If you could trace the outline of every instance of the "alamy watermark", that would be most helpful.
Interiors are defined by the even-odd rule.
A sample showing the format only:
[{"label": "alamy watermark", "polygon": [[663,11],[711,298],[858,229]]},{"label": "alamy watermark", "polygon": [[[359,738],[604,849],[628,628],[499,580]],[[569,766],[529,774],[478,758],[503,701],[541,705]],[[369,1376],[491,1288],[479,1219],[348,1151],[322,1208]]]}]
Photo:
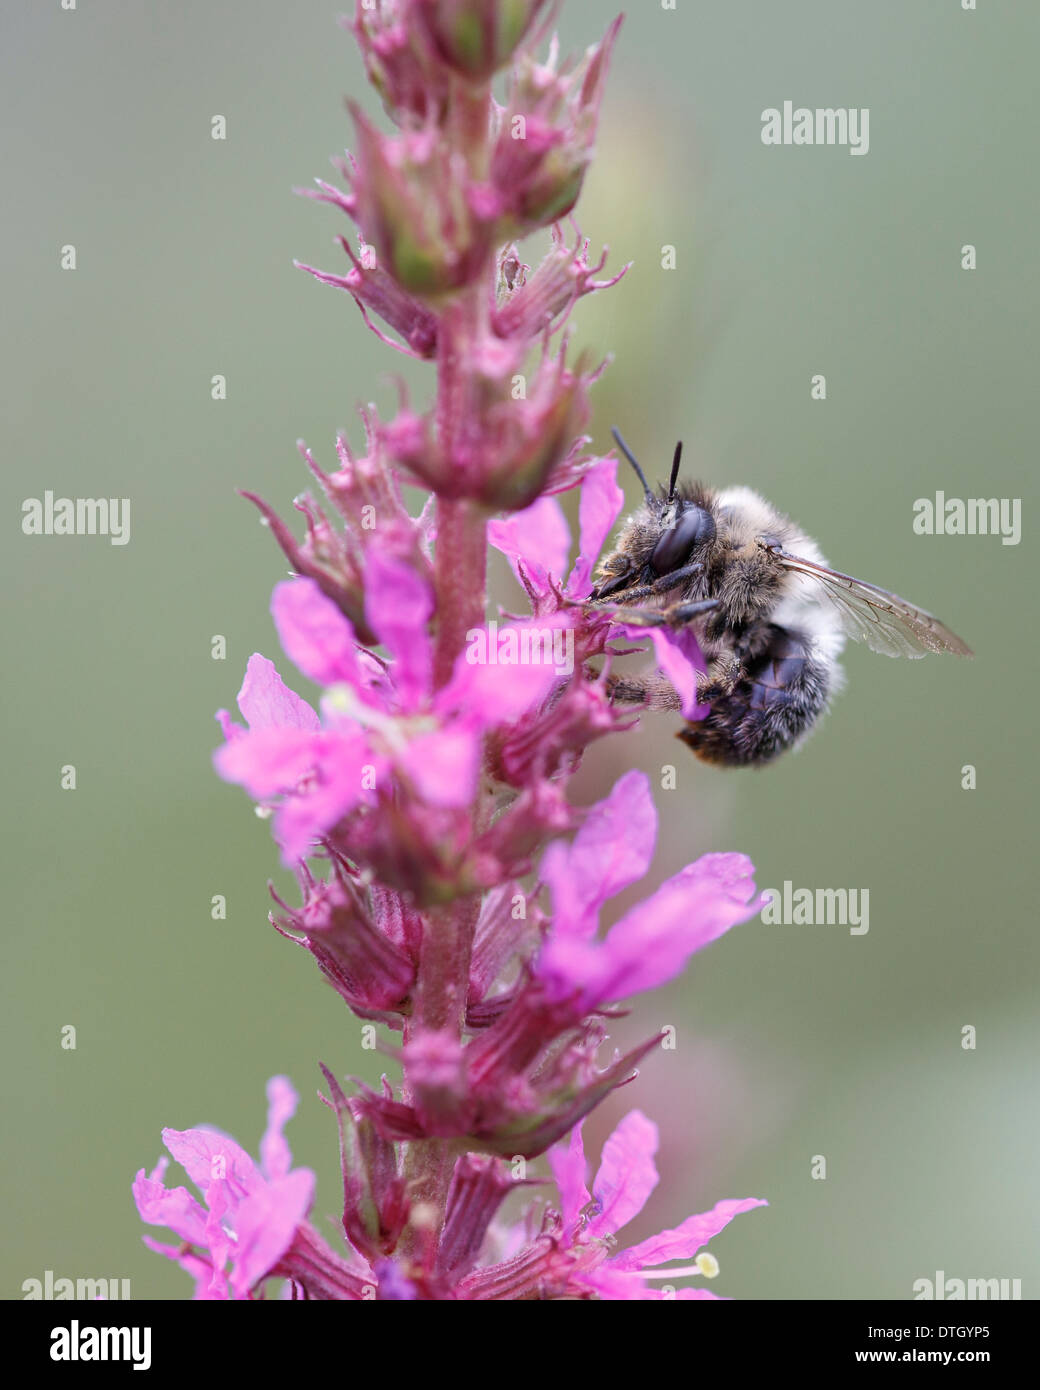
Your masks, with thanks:
[{"label": "alamy watermark", "polygon": [[96,1327],[84,1325],[74,1318],[69,1327],[55,1326],[51,1332],[50,1360],[55,1361],[131,1361],[133,1371],[151,1369],[151,1327]]},{"label": "alamy watermark", "polygon": [[131,1298],[129,1278],[80,1278],[56,1277],[50,1269],[44,1271],[44,1279],[28,1278],[21,1283],[24,1301],[45,1300],[98,1300],[125,1301]]},{"label": "alamy watermark", "polygon": [[792,881],[785,881],[782,890],[766,889],[762,892],[769,900],[760,913],[760,920],[765,924],[802,925],[835,925],[848,926],[851,935],[863,935],[869,931],[869,889],[794,888]]},{"label": "alamy watermark", "polygon": [[527,625],[509,626],[500,631],[497,622],[492,619],[486,627],[471,629],[466,632],[466,661],[472,665],[551,665],[558,676],[570,675],[574,668],[574,633],[572,628],[551,627],[541,628]]},{"label": "alamy watermark", "polygon": [[785,100],[781,108],[766,108],[761,115],[762,124],[761,139],[764,145],[831,145],[846,146],[851,155],[866,155],[869,151],[869,108],[815,108],[795,107],[793,101]]},{"label": "alamy watermark", "polygon": [[937,491],[933,498],[919,498],[913,502],[913,532],[919,535],[1001,535],[1003,545],[1018,545],[1021,538],[1021,498],[947,498],[944,492]]},{"label": "alamy watermark", "polygon": [[925,1278],[915,1280],[913,1286],[914,1301],[957,1301],[961,1300],[998,1301],[1021,1300],[1021,1279],[997,1278],[972,1278],[965,1280],[948,1278],[942,1270],[936,1271],[934,1280]]},{"label": "alamy watermark", "polygon": [[113,545],[123,546],[130,540],[130,498],[78,498],[56,497],[50,489],[40,498],[25,499],[22,504],[22,532],[27,535],[107,535]]}]

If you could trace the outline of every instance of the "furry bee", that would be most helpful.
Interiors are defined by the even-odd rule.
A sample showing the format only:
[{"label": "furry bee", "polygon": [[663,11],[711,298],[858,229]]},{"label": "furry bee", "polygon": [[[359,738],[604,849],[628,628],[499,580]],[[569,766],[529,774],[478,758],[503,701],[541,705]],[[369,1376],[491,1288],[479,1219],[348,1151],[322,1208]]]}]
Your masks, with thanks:
[{"label": "furry bee", "polygon": [[[616,429],[616,443],[635,470],[644,490],[644,504],[624,523],[615,549],[602,560],[590,602],[597,607],[619,607],[618,619],[644,626],[692,627],[708,665],[696,694],[712,707],[706,719],[688,722],[678,735],[703,761],[724,766],[764,766],[805,739],[843,681],[838,659],[847,636],[866,643],[874,652],[916,658],[933,651],[972,656],[970,649],[935,617],[892,593],[829,568],[815,541],[751,489],[741,486],[715,490],[694,482],[677,485],[682,444],[676,446],[668,489],[651,492],[639,464]],[[665,678],[652,674],[640,677],[611,677],[610,686],[614,699],[678,711],[679,697]]]}]

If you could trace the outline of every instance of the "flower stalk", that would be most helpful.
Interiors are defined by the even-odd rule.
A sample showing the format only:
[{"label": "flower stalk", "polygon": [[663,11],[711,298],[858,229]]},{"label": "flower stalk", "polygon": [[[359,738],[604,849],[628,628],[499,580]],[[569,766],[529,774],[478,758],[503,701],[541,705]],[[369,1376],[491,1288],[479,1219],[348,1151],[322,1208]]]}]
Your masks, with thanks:
[{"label": "flower stalk", "polygon": [[468,500],[439,497],[436,506],[436,552],[434,575],[437,620],[434,650],[434,686],[439,689],[448,684],[460,656],[464,653],[467,633],[481,627],[485,620],[487,559],[486,516],[479,507]]}]

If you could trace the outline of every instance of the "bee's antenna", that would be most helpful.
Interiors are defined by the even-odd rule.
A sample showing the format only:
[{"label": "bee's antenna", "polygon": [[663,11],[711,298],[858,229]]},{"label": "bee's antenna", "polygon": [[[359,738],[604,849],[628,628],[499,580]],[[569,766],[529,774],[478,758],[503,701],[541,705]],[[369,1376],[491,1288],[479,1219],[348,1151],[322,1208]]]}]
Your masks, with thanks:
[{"label": "bee's antenna", "polygon": [[618,446],[634,470],[643,488],[647,503],[653,503],[655,500],[639,464],[616,427],[612,427],[611,432]]},{"label": "bee's antenna", "polygon": [[673,501],[680,464],[683,445],[681,440],[677,442],[674,454],[670,478],[668,497],[669,502]]}]

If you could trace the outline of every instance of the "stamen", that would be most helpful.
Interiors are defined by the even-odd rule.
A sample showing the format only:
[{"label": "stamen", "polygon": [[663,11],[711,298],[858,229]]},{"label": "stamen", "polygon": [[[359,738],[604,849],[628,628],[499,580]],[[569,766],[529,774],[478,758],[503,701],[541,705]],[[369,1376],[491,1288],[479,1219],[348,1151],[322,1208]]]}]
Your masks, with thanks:
[{"label": "stamen", "polygon": [[653,1271],[646,1270],[640,1271],[641,1277],[648,1280],[658,1279],[667,1280],[680,1277],[699,1276],[712,1279],[718,1275],[720,1267],[715,1257],[708,1252],[702,1252],[697,1255],[694,1265]]}]

